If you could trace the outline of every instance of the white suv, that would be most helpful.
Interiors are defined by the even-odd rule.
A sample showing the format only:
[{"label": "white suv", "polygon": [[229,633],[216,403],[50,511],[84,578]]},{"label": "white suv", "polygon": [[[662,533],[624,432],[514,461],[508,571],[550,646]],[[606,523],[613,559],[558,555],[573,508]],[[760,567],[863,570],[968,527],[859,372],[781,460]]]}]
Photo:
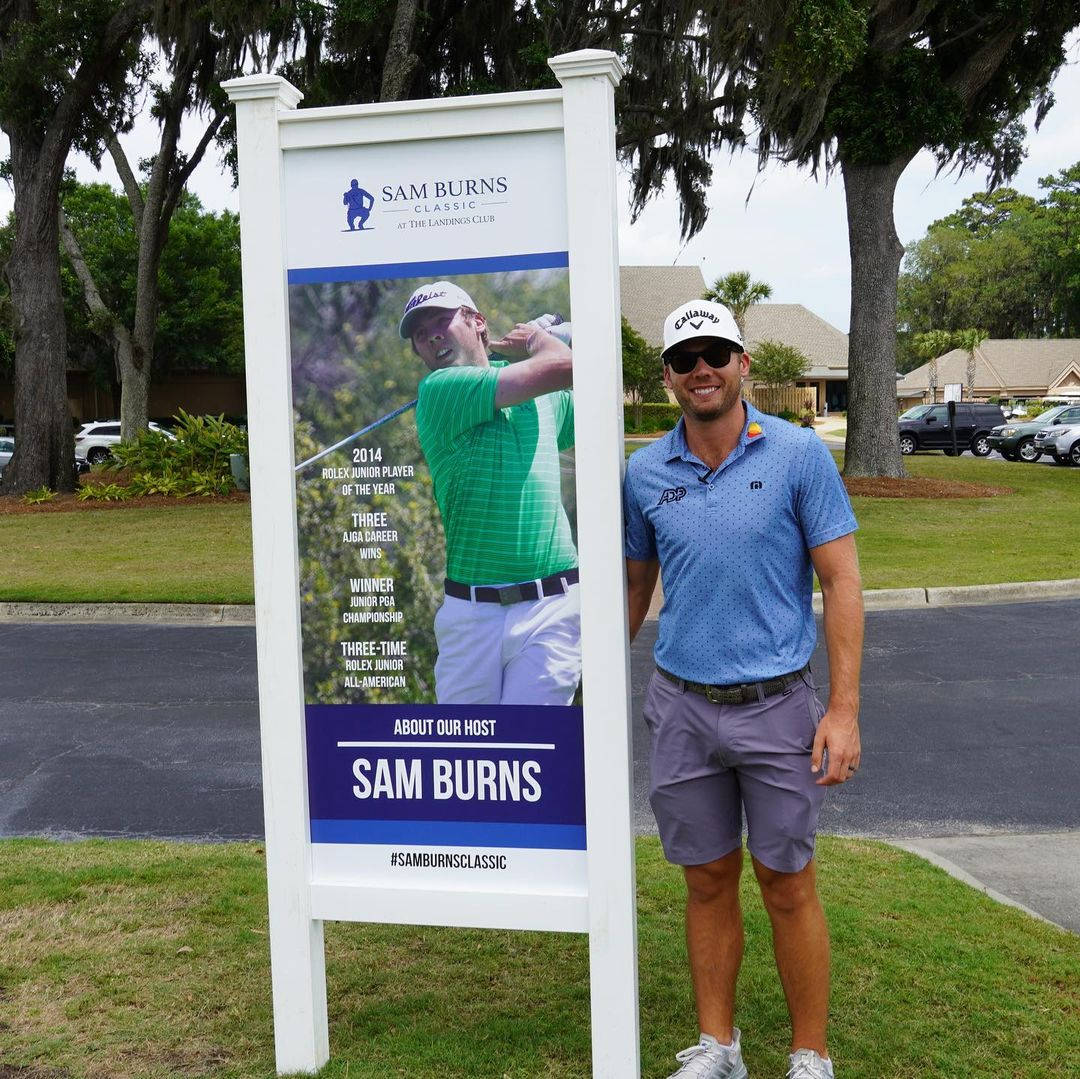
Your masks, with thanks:
[{"label": "white suv", "polygon": [[[84,457],[92,465],[104,460],[111,455],[111,447],[120,443],[121,424],[119,420],[111,421],[95,421],[84,423],[75,437],[76,453]],[[148,424],[150,430],[170,434],[154,422]]]}]

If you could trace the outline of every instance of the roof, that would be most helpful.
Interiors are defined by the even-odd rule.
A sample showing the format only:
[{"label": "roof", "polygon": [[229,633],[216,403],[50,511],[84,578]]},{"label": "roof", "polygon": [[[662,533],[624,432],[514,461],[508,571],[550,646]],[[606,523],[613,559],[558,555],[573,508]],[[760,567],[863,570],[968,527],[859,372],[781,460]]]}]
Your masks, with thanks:
[{"label": "roof", "polygon": [[[1080,376],[1080,339],[987,339],[976,349],[975,390],[1003,395],[1024,391],[1038,391],[1044,395],[1058,383],[1068,384],[1074,371]],[[967,383],[967,351],[954,348],[937,359],[937,386],[943,386],[948,383]],[[898,392],[902,395],[928,390],[930,362],[908,372],[898,383]]]},{"label": "roof", "polygon": [[[747,349],[752,355],[754,345],[767,338],[798,347],[809,358],[811,366],[806,378],[845,378],[847,374],[848,339],[846,335],[801,304],[762,304],[751,305],[746,316]],[[663,322],[672,310],[691,299],[700,298],[708,287],[699,266],[639,266],[620,266],[620,288],[622,313],[631,325],[651,346],[662,347]]]},{"label": "roof", "polygon": [[810,361],[811,367],[807,377],[828,377],[829,372],[835,377],[846,377],[848,364],[848,336],[801,304],[783,304],[761,303],[749,307],[745,320],[746,349],[752,356],[756,345],[765,340],[774,340],[799,349]]},{"label": "roof", "polygon": [[630,324],[652,347],[663,347],[663,325],[667,315],[677,307],[693,299],[700,299],[707,287],[700,266],[661,266],[620,266],[620,294],[622,314]]}]

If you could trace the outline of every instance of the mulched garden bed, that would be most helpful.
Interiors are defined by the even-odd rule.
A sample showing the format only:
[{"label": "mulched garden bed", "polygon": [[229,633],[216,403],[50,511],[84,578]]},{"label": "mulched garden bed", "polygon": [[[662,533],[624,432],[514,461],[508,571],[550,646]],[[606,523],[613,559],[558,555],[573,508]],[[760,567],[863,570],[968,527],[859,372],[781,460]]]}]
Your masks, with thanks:
[{"label": "mulched garden bed", "polygon": [[844,483],[849,495],[854,496],[903,499],[908,498],[938,499],[983,498],[1016,493],[1013,488],[975,483],[943,480],[924,477],[891,478],[886,477],[844,477]]},{"label": "mulched garden bed", "polygon": [[207,497],[195,496],[180,498],[159,495],[136,497],[121,501],[91,500],[79,501],[73,493],[58,493],[51,501],[30,505],[23,503],[20,496],[0,496],[0,515],[9,514],[60,512],[74,512],[88,510],[116,510],[209,505],[228,503],[241,503],[250,501],[250,494],[234,491],[228,495]]}]

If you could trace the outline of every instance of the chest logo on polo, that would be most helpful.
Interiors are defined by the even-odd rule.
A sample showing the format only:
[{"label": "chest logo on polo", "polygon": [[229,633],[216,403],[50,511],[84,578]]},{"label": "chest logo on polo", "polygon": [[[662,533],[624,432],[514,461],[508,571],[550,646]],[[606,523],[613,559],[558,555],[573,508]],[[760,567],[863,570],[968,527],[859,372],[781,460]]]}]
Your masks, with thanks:
[{"label": "chest logo on polo", "polygon": [[751,490],[759,490],[763,488],[763,481],[755,480],[750,482],[749,486]]},{"label": "chest logo on polo", "polygon": [[679,502],[686,494],[686,489],[682,487],[664,490],[657,505],[662,505],[666,503]]},{"label": "chest logo on polo", "polygon": [[762,428],[757,422],[753,422],[748,425],[747,432],[747,438],[755,438],[762,434]]}]

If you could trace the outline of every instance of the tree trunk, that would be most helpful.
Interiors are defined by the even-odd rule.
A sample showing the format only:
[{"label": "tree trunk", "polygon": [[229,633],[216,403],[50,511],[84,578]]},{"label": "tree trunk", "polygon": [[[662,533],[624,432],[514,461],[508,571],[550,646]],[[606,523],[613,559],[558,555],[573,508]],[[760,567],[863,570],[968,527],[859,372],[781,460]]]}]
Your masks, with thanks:
[{"label": "tree trunk", "polygon": [[384,64],[380,95],[380,101],[401,101],[406,95],[410,81],[419,59],[411,50],[412,37],[418,9],[418,0],[398,0]]},{"label": "tree trunk", "polygon": [[[162,250],[158,234],[151,237],[140,237],[139,255],[136,283],[136,300],[130,351],[117,353],[121,382],[121,438],[124,443],[133,441],[147,429],[149,384],[155,342],[159,297],[157,276]],[[149,211],[143,221],[157,221],[157,213],[151,218]]]},{"label": "tree trunk", "polygon": [[14,396],[15,452],[0,481],[0,493],[20,494],[44,486],[61,491],[74,491],[74,448],[72,420],[67,399],[67,339],[60,280],[57,189],[40,148],[26,146],[18,136],[11,135],[11,168],[15,199],[13,248],[6,270],[15,320]]},{"label": "tree trunk", "polygon": [[848,418],[843,475],[900,477],[905,474],[900,453],[897,414],[896,371],[897,289],[899,267],[904,251],[895,231],[893,208],[896,183],[912,157],[906,156],[885,165],[852,165],[844,160],[842,146],[840,156],[845,189],[851,260],[851,306],[849,344]]}]

